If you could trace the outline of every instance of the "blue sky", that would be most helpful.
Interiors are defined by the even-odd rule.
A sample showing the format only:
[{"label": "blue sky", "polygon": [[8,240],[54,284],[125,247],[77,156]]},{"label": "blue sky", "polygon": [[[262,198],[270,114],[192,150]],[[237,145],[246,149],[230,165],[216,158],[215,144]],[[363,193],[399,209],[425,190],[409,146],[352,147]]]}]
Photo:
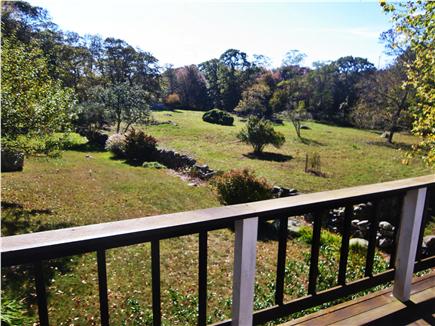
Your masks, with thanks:
[{"label": "blue sky", "polygon": [[309,1],[302,2],[288,1],[271,2],[257,1],[210,1],[206,0],[186,1],[107,0],[103,1],[77,0],[73,1],[61,0],[30,0],[31,4],[43,7],[48,10],[54,22],[63,29],[77,32],[81,34],[98,34],[104,37],[113,37],[122,38],[132,45],[150,52],[160,60],[161,64],[171,63],[177,66],[201,62],[218,56],[229,48],[237,48],[251,55],[262,54],[271,58],[275,66],[279,65],[285,53],[290,50],[297,49],[307,54],[304,64],[309,65],[314,61],[325,60],[334,60],[342,56],[349,55],[365,57],[377,66],[382,66],[391,60],[383,52],[383,46],[379,41],[379,34],[391,26],[388,18],[382,11],[377,1],[337,1],[333,2],[319,1],[315,2]]}]

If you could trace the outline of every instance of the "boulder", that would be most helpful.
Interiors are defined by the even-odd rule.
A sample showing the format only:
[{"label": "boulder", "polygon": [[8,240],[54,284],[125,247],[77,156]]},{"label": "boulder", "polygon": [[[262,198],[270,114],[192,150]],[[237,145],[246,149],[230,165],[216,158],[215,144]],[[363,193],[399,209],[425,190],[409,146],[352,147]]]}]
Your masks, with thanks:
[{"label": "boulder", "polygon": [[364,235],[360,230],[356,230],[352,235],[356,238],[364,238]]},{"label": "boulder", "polygon": [[379,229],[379,233],[384,237],[393,238],[394,236],[394,230],[392,231],[383,229]]},{"label": "boulder", "polygon": [[390,249],[394,242],[393,241],[391,238],[380,238],[378,242],[378,245],[380,249]]},{"label": "boulder", "polygon": [[305,125],[301,125],[300,128],[300,129],[305,130],[311,130],[311,128]]},{"label": "boulder", "polygon": [[288,223],[288,238],[294,239],[293,238],[299,237],[300,234],[301,224],[300,222],[293,220],[289,220]]},{"label": "boulder", "polygon": [[391,133],[388,131],[386,131],[382,133],[380,137],[383,138],[389,138],[389,137]]},{"label": "boulder", "polygon": [[378,229],[380,233],[383,237],[393,238],[394,236],[394,226],[390,223],[386,221],[381,221],[378,226]]},{"label": "boulder", "polygon": [[361,220],[369,219],[372,213],[373,207],[372,202],[371,204],[370,202],[366,204],[364,203],[357,205],[354,206],[353,212],[354,218]]},{"label": "boulder", "polygon": [[350,248],[355,247],[359,247],[367,249],[368,247],[368,241],[362,238],[351,238],[349,242],[349,246]]},{"label": "boulder", "polygon": [[355,219],[351,221],[351,226],[355,228],[359,227],[358,226],[358,223],[361,221],[357,219]]},{"label": "boulder", "polygon": [[288,188],[276,186],[275,185],[272,189],[272,194],[277,198],[293,196],[298,195],[299,193],[296,189],[292,188]]},{"label": "boulder", "polygon": [[272,190],[272,194],[280,194],[281,191],[281,187],[277,186],[273,186]]},{"label": "boulder", "polygon": [[369,229],[370,223],[368,220],[363,220],[357,223],[357,228],[362,231],[367,231]]},{"label": "boulder", "polygon": [[423,237],[422,248],[423,254],[426,256],[431,256],[435,255],[435,235],[430,235]]},{"label": "boulder", "polygon": [[380,222],[379,223],[379,229],[383,230],[392,231],[394,230],[394,228],[392,224],[386,221],[382,221]]},{"label": "boulder", "polygon": [[23,170],[24,160],[24,153],[22,152],[6,148],[2,148],[1,151],[1,172],[12,172],[21,171]]}]

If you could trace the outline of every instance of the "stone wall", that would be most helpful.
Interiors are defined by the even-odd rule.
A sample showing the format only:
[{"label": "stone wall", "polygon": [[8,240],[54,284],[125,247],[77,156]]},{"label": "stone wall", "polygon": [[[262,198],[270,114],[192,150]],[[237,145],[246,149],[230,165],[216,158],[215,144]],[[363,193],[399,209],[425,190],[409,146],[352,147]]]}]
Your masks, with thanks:
[{"label": "stone wall", "polygon": [[187,170],[191,174],[196,177],[200,179],[205,180],[210,178],[216,174],[216,171],[210,169],[207,165],[203,165],[197,164],[197,161],[193,158],[187,155],[178,153],[178,152],[168,149],[157,149],[156,160],[160,163],[164,165],[168,168],[175,170]]},{"label": "stone wall", "polygon": [[[359,239],[364,239],[368,240],[371,227],[371,216],[373,212],[373,206],[371,202],[354,205],[353,208],[351,223],[351,237]],[[390,251],[394,242],[395,230],[394,219],[388,218],[385,213],[378,213],[378,220],[376,240],[379,248],[386,251]],[[338,233],[342,231],[345,215],[345,211],[344,207],[329,211],[328,216],[324,221],[324,226],[331,231]]]}]

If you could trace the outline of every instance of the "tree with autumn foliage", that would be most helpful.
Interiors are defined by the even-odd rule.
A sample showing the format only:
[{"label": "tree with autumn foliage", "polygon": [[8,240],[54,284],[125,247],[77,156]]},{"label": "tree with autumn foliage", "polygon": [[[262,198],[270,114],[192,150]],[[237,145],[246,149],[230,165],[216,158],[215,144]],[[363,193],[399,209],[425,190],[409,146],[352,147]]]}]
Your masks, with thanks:
[{"label": "tree with autumn foliage", "polygon": [[390,47],[409,47],[415,55],[412,61],[407,64],[406,69],[408,78],[405,84],[412,85],[415,90],[417,99],[414,109],[414,114],[413,133],[423,138],[418,145],[414,147],[414,154],[421,156],[426,163],[431,166],[435,166],[435,90],[434,86],[435,82],[435,62],[434,39],[435,33],[434,29],[435,25],[435,2],[418,0],[419,1],[409,1],[405,3],[392,4],[382,0],[380,4],[385,12],[391,15],[395,31],[401,36],[391,40]]}]

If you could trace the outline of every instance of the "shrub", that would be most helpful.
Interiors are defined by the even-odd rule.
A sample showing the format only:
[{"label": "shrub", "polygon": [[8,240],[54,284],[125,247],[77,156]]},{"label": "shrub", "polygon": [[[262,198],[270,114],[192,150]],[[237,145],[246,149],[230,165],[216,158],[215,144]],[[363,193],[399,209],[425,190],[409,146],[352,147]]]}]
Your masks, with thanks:
[{"label": "shrub", "polygon": [[29,316],[28,315],[27,310],[23,300],[12,299],[8,296],[2,291],[1,308],[0,320],[2,325],[32,325],[35,319]]},{"label": "shrub", "polygon": [[241,170],[232,170],[214,179],[214,185],[218,192],[219,198],[222,203],[228,205],[237,204],[256,201],[270,199],[273,197],[272,190],[272,186],[263,178],[257,178],[254,172],[247,169]]},{"label": "shrub", "polygon": [[173,94],[169,94],[164,100],[164,102],[167,106],[172,107],[176,107],[180,105],[181,103],[180,96],[176,93],[171,93]]},{"label": "shrub", "polygon": [[[327,245],[336,247],[340,247],[341,242],[341,238],[337,235],[329,231],[325,230],[321,230],[320,243],[322,245]],[[313,230],[311,226],[301,226],[299,232],[299,240],[307,244],[311,244],[312,240]]]},{"label": "shrub", "polygon": [[226,112],[216,109],[212,109],[212,110],[205,112],[202,118],[204,122],[205,121],[210,123],[224,125],[229,126],[233,125],[234,119],[231,115]]},{"label": "shrub", "polygon": [[140,165],[146,161],[154,161],[157,151],[157,140],[153,136],[147,135],[142,131],[137,132],[133,127],[130,132],[125,136],[125,154],[129,162]]},{"label": "shrub", "polygon": [[125,156],[126,144],[126,138],[124,135],[118,134],[112,134],[107,140],[105,145],[105,149],[113,153],[115,157],[120,158],[124,157]]},{"label": "shrub", "polygon": [[246,143],[252,145],[255,154],[261,153],[266,145],[270,144],[279,149],[285,142],[285,138],[283,134],[275,131],[270,121],[265,120],[254,116],[251,116],[248,120],[246,125],[240,132],[237,136],[241,141]]}]

